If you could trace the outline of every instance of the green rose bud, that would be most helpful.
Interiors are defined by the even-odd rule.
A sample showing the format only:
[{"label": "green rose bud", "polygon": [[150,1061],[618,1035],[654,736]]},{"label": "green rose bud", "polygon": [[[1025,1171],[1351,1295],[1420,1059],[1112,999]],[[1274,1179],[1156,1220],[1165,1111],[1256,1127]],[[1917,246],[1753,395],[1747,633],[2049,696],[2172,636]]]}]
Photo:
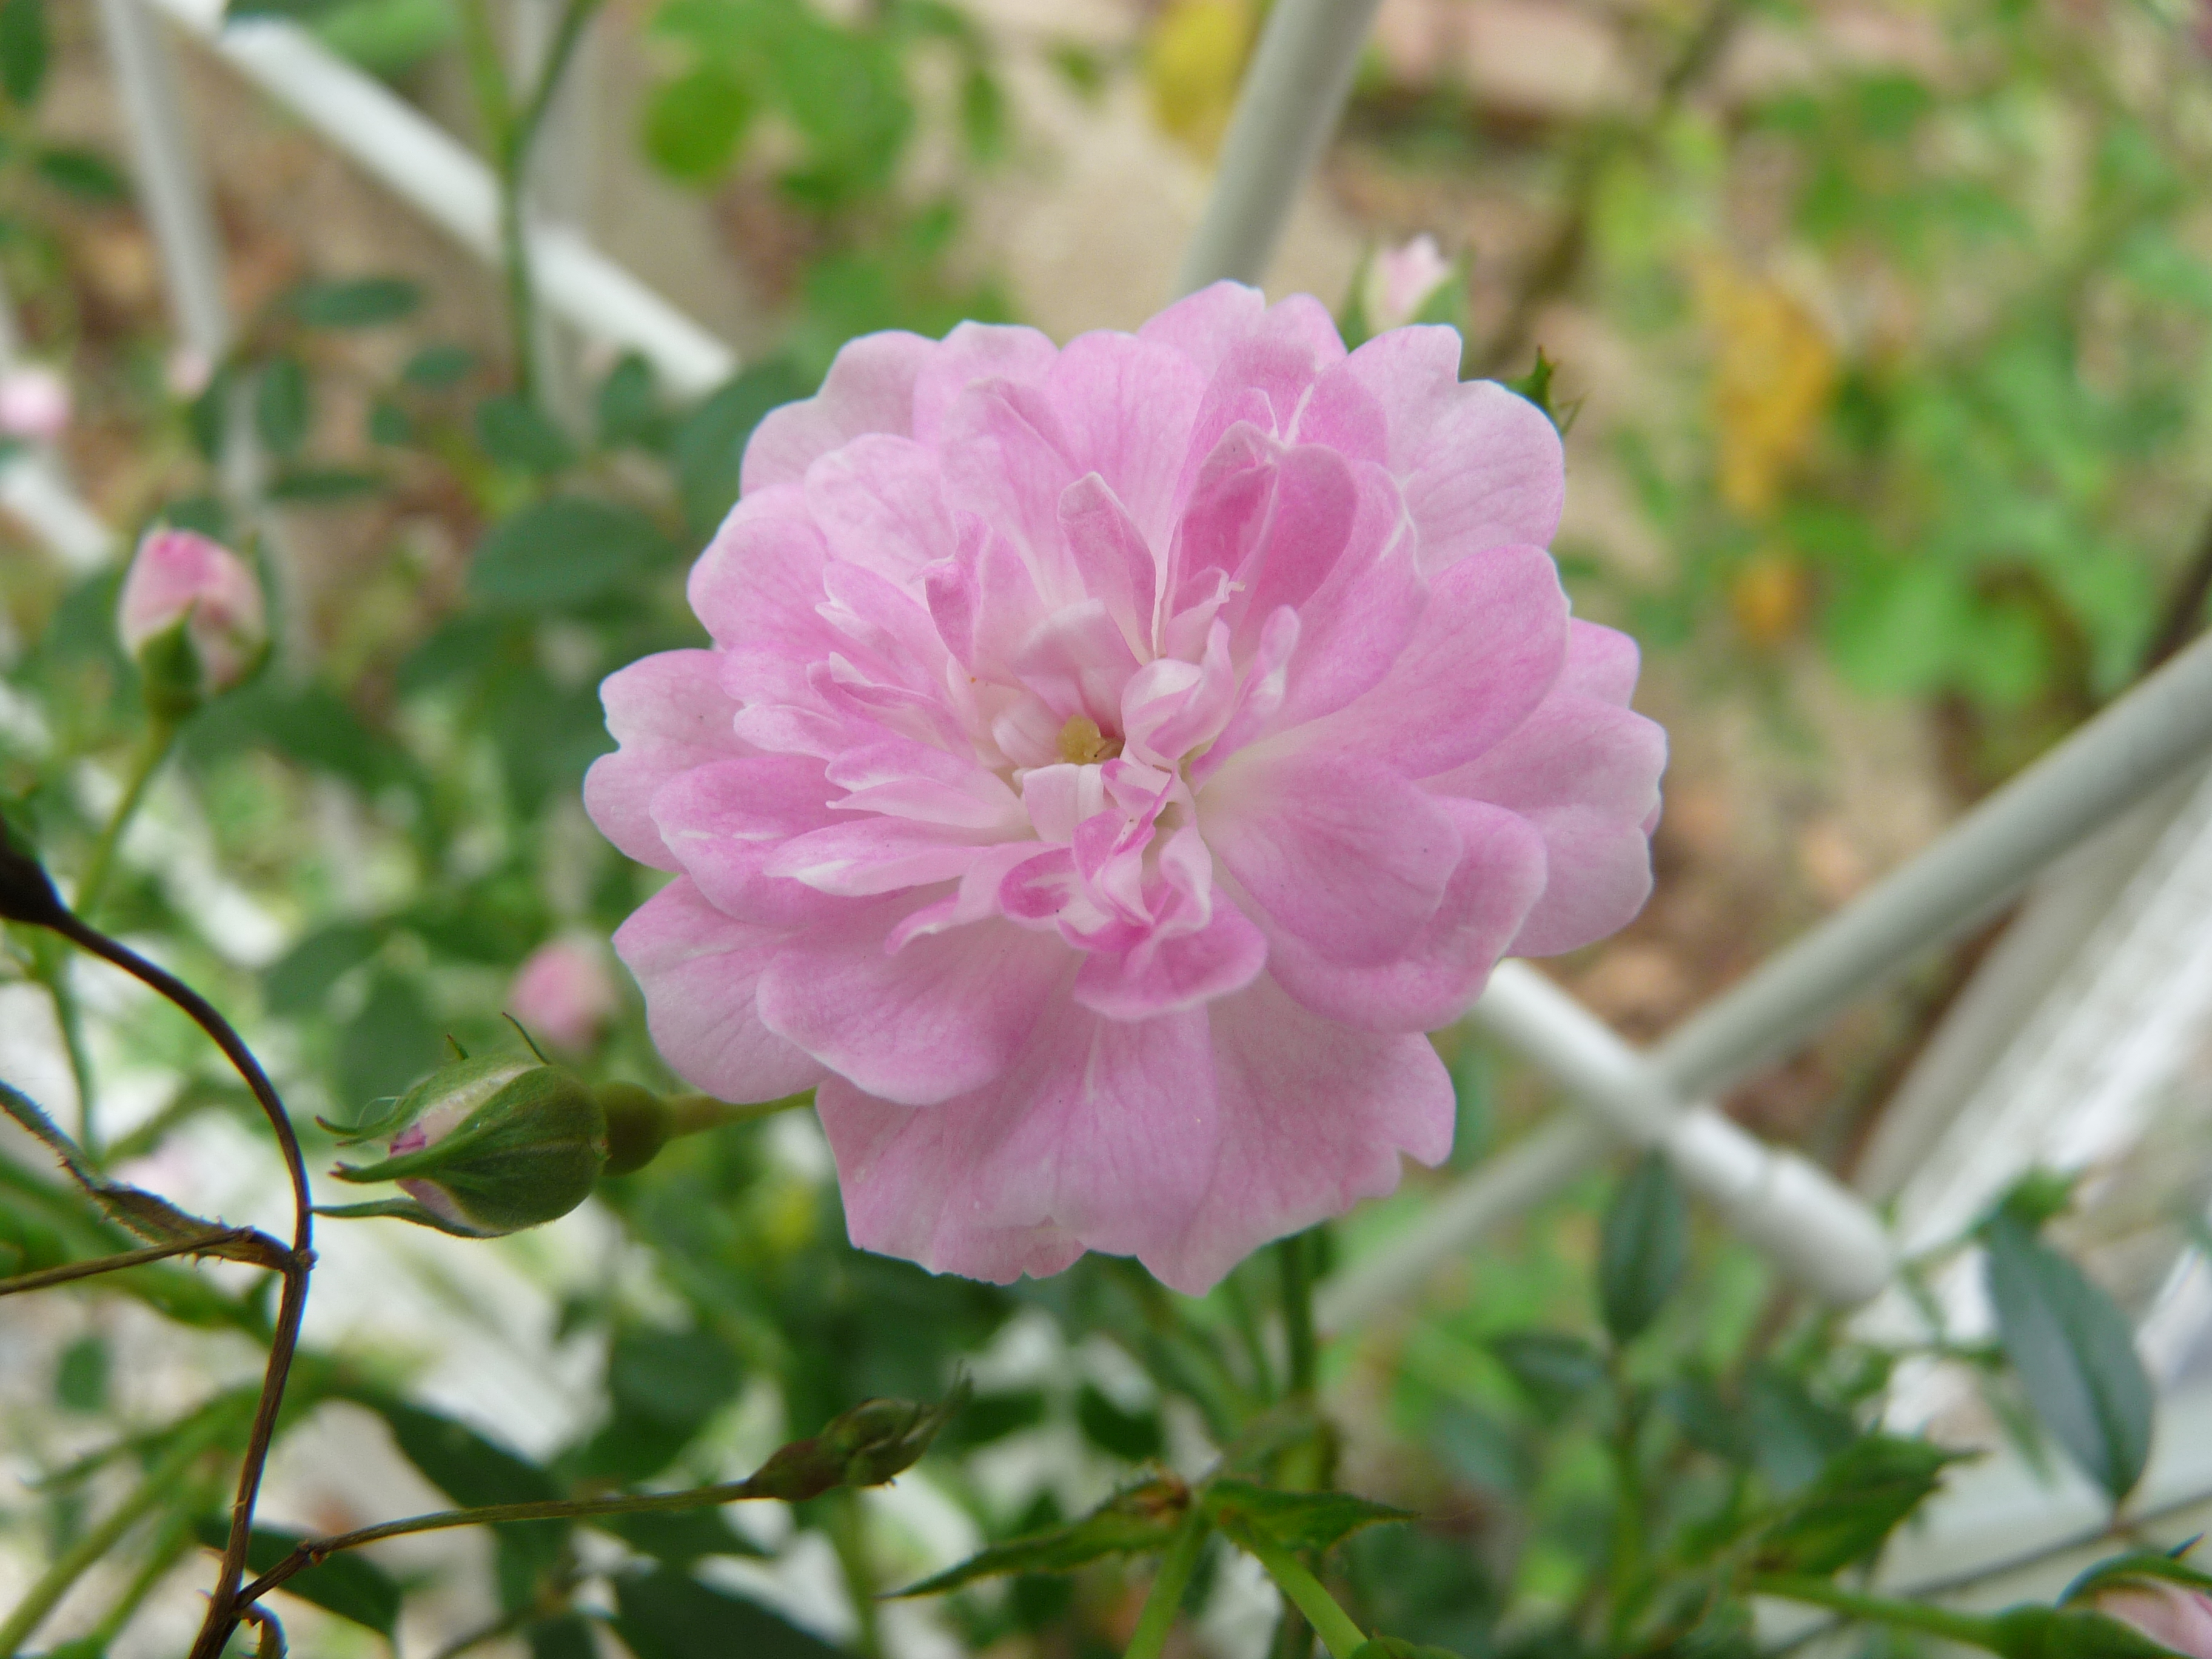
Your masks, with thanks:
[{"label": "green rose bud", "polygon": [[501,1057],[459,1060],[442,1067],[404,1095],[375,1133],[398,1129],[385,1159],[366,1166],[339,1165],[333,1174],[349,1182],[396,1182],[416,1202],[355,1207],[350,1212],[392,1214],[470,1237],[497,1236],[554,1220],[580,1205],[609,1160],[607,1115],[591,1089],[572,1073],[532,1058]]}]

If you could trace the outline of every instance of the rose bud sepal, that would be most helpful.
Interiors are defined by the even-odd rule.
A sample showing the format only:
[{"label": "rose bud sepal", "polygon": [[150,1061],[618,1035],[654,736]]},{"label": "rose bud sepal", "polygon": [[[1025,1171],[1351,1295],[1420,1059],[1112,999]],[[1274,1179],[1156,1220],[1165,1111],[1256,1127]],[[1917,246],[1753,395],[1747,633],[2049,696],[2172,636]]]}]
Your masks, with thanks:
[{"label": "rose bud sepal", "polygon": [[[403,1098],[392,1118],[404,1123],[388,1158],[366,1166],[338,1165],[336,1178],[355,1183],[396,1181],[441,1230],[490,1237],[557,1219],[583,1202],[607,1162],[606,1115],[586,1084],[563,1067],[504,1058],[459,1061],[441,1069]],[[394,1200],[374,1212],[425,1223],[426,1218]]]}]

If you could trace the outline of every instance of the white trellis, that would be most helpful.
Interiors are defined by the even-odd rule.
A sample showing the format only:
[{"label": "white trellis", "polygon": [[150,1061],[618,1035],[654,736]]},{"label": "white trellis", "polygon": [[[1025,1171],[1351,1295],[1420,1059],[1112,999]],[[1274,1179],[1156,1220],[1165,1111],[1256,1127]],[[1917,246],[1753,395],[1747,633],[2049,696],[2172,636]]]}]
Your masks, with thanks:
[{"label": "white trellis", "polygon": [[[1316,1313],[1325,1328],[1346,1332],[1410,1299],[1436,1267],[1626,1141],[1662,1147],[1686,1182],[1769,1257],[1825,1299],[1850,1306],[1875,1296],[1894,1273],[1893,1236],[1869,1202],[1796,1153],[1765,1146],[1712,1106],[1715,1094],[1803,1040],[1846,1006],[2000,910],[2051,865],[2212,757],[2212,639],[2185,651],[1965,817],[1947,835],[1641,1053],[1527,965],[1503,963],[1469,1018],[1550,1073],[1579,1107],[1460,1180],[1404,1232],[1322,1287]],[[191,132],[171,88],[155,14],[206,46],[483,258],[496,255],[496,202],[490,172],[448,134],[291,24],[268,19],[222,27],[220,0],[100,0],[134,138],[139,181],[185,339],[214,356],[227,340],[220,256]],[[1176,279],[1181,292],[1226,276],[1254,281],[1264,273],[1294,200],[1340,116],[1377,0],[1277,0],[1229,127],[1212,198]],[[547,307],[588,337],[641,352],[678,393],[703,392],[736,369],[734,353],[562,223],[539,222],[530,237]],[[2064,1031],[2035,1036],[1979,1090],[1923,1088],[1911,1114],[1923,1147],[1943,1145],[1952,1119],[2030,1109],[2008,1092],[2036,1042],[2063,1042],[2087,1053],[2138,1009],[2093,995],[2053,1009]],[[1953,1542],[1926,1559],[1989,1560],[2033,1532],[2005,1486],[2003,1537],[1992,1536],[1990,1497],[1978,1487],[1938,1508],[1933,1530]],[[21,463],[0,472],[0,498],[79,563],[92,540],[81,509],[32,511],[30,475]],[[2160,939],[2212,975],[2204,912],[2177,913],[2169,896]],[[2186,1446],[2162,1446],[2151,1480],[2177,1492],[2202,1492],[2212,1471]],[[1950,1214],[1989,1184],[1986,1170],[1950,1183],[1931,1171],[1915,1200],[1916,1212]],[[2211,1302],[2202,1270],[2177,1269],[2175,1296]],[[1947,1049],[1989,1060],[2005,1046],[1958,1033]],[[2060,1525],[2078,1496],[2060,1495],[2038,1525]],[[2206,855],[2202,830],[2177,859],[2192,872]],[[2098,985],[2094,962],[2062,984]],[[2164,983],[2166,1024],[2180,992]]]}]

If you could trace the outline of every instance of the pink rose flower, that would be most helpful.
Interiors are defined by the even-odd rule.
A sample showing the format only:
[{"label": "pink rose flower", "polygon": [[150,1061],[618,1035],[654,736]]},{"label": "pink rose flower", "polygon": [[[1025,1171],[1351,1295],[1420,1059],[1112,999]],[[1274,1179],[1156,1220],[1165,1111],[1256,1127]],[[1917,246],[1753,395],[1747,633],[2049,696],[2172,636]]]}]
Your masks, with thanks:
[{"label": "pink rose flower", "polygon": [[72,395],[67,380],[53,368],[40,365],[22,365],[0,373],[0,435],[30,442],[51,442],[59,438],[70,423],[73,408]]},{"label": "pink rose flower", "polygon": [[1500,954],[1572,949],[1622,926],[1644,901],[1664,735],[1627,708],[1638,654],[1625,635],[1572,619],[1547,553],[1564,491],[1559,441],[1540,411],[1494,383],[1460,383],[1456,333],[1432,326],[1382,335],[1348,356],[1323,307],[1224,283],[1180,302],[1132,335],[1090,333],[1060,349],[1033,330],[963,325],[940,343],[887,332],[848,343],[817,397],[769,414],[745,452],[742,499],[692,572],[689,595],[714,644],[647,658],[603,688],[617,751],[594,764],[585,793],[594,821],[630,856],[679,874],[617,933],[664,1055],[693,1085],[730,1101],[763,1101],[815,1085],[856,1245],[981,1279],[1057,1273],[1088,1249],[1136,1255],[1167,1285],[1200,1293],[1257,1246],[1395,1188],[1401,1152],[1433,1164],[1449,1150],[1453,1091],[1425,1032],[1463,1013]]},{"label": "pink rose flower", "polygon": [[509,990],[506,1008],[528,1033],[561,1049],[575,1052],[589,1048],[605,1023],[620,1007],[619,992],[603,959],[600,947],[574,939],[555,939],[538,947],[521,965]]},{"label": "pink rose flower", "polygon": [[2166,1581],[2140,1580],[2098,1592],[2092,1601],[2095,1610],[2130,1626],[2176,1652],[2197,1659],[2212,1659],[2212,1596]]},{"label": "pink rose flower", "polygon": [[219,693],[239,684],[259,659],[268,641],[264,599],[258,579],[245,563],[217,543],[191,531],[160,527],[149,532],[141,543],[123,585],[118,608],[118,631],[125,653],[137,659],[149,641],[182,622],[199,662],[207,694]]},{"label": "pink rose flower", "polygon": [[1397,247],[1379,252],[1370,264],[1362,298],[1370,328],[1377,333],[1410,324],[1439,287],[1454,275],[1452,263],[1443,256],[1433,238],[1424,233]]}]

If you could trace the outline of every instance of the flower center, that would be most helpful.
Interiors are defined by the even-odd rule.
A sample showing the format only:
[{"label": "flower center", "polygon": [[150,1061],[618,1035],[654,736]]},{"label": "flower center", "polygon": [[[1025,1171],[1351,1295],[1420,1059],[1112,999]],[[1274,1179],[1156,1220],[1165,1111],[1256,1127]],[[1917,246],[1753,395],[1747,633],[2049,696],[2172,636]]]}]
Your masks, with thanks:
[{"label": "flower center", "polygon": [[1096,722],[1083,714],[1071,717],[1060,729],[1057,740],[1057,751],[1061,761],[1076,765],[1097,764],[1120,756],[1123,749],[1121,738],[1106,737]]}]

